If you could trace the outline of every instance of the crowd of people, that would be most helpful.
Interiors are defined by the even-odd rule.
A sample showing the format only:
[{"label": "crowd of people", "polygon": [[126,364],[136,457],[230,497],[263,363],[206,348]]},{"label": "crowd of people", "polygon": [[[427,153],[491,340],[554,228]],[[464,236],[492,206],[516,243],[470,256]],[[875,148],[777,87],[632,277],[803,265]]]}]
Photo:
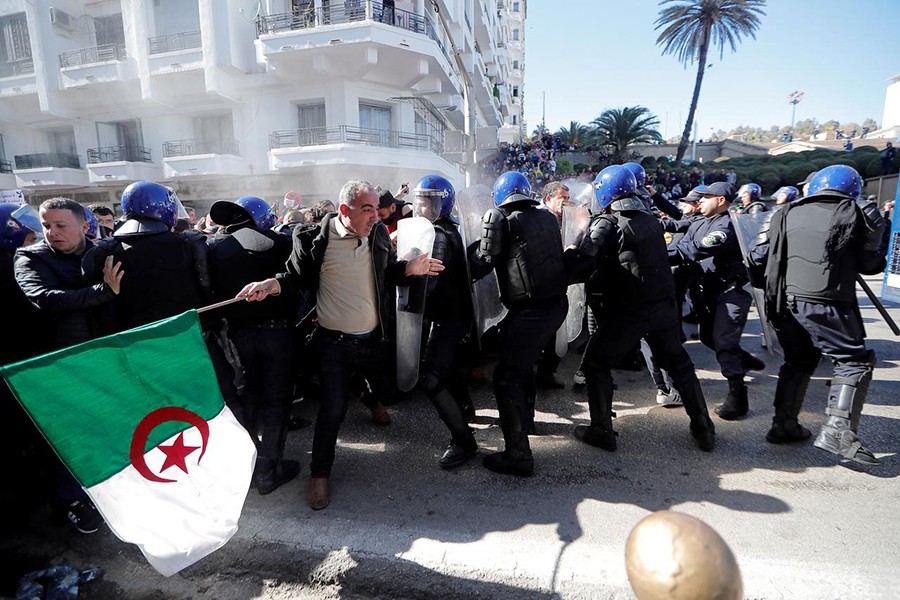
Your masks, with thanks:
[{"label": "crowd of people", "polygon": [[[492,376],[504,450],[483,456],[484,467],[498,473],[528,478],[536,468],[528,437],[535,433],[535,389],[565,387],[555,376],[557,333],[570,318],[590,325],[572,400],[586,396],[591,423],[573,428],[576,439],[610,452],[617,448],[613,419],[614,369],[640,355],[656,387],[658,404],[685,408],[689,433],[703,452],[714,451],[716,434],[703,389],[684,344],[681,319],[690,313],[699,326],[699,340],[714,352],[729,391],[714,413],[724,420],[742,419],[751,405],[744,377],[766,365],[739,344],[756,290],[765,298],[766,315],[786,357],[779,371],[772,426],[765,439],[774,444],[802,442],[812,435],[797,419],[811,374],[823,354],[835,362],[825,423],[814,445],[865,466],[879,463],[858,437],[859,420],[876,357],[865,346],[853,283],[857,274],[875,274],[885,267],[884,220],[876,205],[861,200],[862,180],[850,166],[828,167],[765,202],[756,183],[735,190],[734,172],[647,172],[637,163],[607,166],[594,178],[589,204],[575,207],[569,188],[554,176],[555,141],[510,147],[499,156],[490,207],[473,234],[462,232],[456,214],[472,211],[446,178],[432,174],[392,192],[360,180],[348,181],[332,201],[306,206],[295,192],[286,193],[281,216],[260,197],[215,202],[203,218],[182,206],[173,190],[149,181],[134,182],[122,193],[120,218],[107,206],[85,207],[64,196],[44,201],[38,209],[2,205],[3,299],[15,315],[0,362],[4,364],[138,326],[230,298],[246,299],[201,316],[205,340],[225,402],[258,446],[252,486],[263,496],[298,476],[301,462],[284,454],[288,431],[310,424],[291,416],[295,398],[318,402],[306,499],[312,509],[321,510],[331,502],[330,474],[340,460],[338,435],[347,411],[358,398],[380,426],[391,425],[386,401],[398,397],[408,376],[430,400],[451,438],[437,466],[454,470],[478,454],[478,443],[469,425],[476,412],[467,388],[478,338],[489,340],[488,331],[477,331],[476,307],[486,299],[476,294],[496,294],[506,313],[493,333],[498,357]],[[88,534],[99,529],[102,519],[77,481],[46,447],[4,385],[4,442],[20,460],[6,476],[41,482],[28,490],[48,488],[54,516]],[[435,239],[431,251],[397,256],[411,230],[397,225],[421,216]],[[751,216],[760,232],[753,243],[739,237],[733,222]],[[583,285],[588,311],[568,304],[567,289]],[[497,280],[473,295],[473,281]],[[579,224],[575,238],[566,233],[566,219]]]}]

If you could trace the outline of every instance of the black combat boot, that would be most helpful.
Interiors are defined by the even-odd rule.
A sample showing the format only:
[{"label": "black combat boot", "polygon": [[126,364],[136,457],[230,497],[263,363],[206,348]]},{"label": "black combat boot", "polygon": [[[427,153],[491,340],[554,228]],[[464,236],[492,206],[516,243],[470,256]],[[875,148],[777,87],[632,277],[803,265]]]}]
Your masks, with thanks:
[{"label": "black combat boot", "polygon": [[477,450],[477,444],[463,412],[459,404],[445,388],[440,388],[428,394],[441,419],[447,427],[451,434],[451,442],[439,461],[439,467],[446,469],[454,468],[463,464],[475,455]]},{"label": "black combat boot", "polygon": [[830,418],[823,426],[814,444],[818,448],[829,451],[842,457],[867,466],[875,466],[881,464],[871,451],[864,447],[857,437],[857,430],[859,419],[872,374],[870,369],[854,377],[840,377],[836,376],[832,379],[826,411]]},{"label": "black combat boot", "polygon": [[692,369],[689,374],[683,376],[679,373],[676,380],[673,375],[674,383],[680,394],[685,411],[690,419],[690,431],[692,436],[703,451],[710,452],[715,448],[715,427],[709,416],[704,394],[695,373]]},{"label": "black combat boot", "polygon": [[613,412],[611,407],[612,403],[613,389],[612,385],[604,385],[592,370],[585,370],[585,377],[591,421],[591,426],[578,425],[574,430],[573,435],[578,439],[590,445],[612,452],[617,448],[616,438],[617,434],[613,429],[612,422]]},{"label": "black combat boot", "polygon": [[772,426],[766,436],[767,441],[774,444],[780,444],[803,441],[811,437],[811,431],[798,423],[798,417],[807,389],[811,377],[811,373],[801,371],[786,363],[780,368],[774,401],[775,415],[772,422]]},{"label": "black combat boot", "polygon": [[745,416],[748,411],[748,394],[743,375],[733,376],[728,378],[728,382],[729,390],[724,403],[716,407],[715,412],[722,420],[736,420]]},{"label": "black combat boot", "polygon": [[253,480],[260,495],[267,495],[285,483],[293,479],[299,474],[300,468],[299,462],[294,460],[287,460],[282,458],[287,434],[287,413],[277,415],[273,414],[264,417],[263,429],[259,452],[253,476]]},{"label": "black combat boot", "polygon": [[505,451],[486,455],[482,462],[486,468],[497,473],[528,477],[533,475],[534,463],[527,435],[523,425],[527,419],[527,406],[519,406],[505,393],[498,390],[497,395],[498,408],[505,444]]}]

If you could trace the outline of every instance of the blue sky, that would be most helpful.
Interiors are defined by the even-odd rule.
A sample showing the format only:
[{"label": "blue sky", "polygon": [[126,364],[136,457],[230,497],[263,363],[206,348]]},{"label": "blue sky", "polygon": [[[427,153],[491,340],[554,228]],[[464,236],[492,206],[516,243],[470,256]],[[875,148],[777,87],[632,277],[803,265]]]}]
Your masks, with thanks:
[{"label": "blue sky", "polygon": [[[900,0],[769,0],[756,39],[745,37],[734,54],[727,47],[720,61],[718,49],[709,51],[712,67],[706,70],[697,113],[699,137],[707,137],[711,130],[729,130],[741,124],[756,127],[791,124],[791,107],[786,98],[795,89],[806,94],[796,108],[796,120],[811,118],[860,123],[869,116],[881,125],[887,79],[900,73]],[[525,116],[530,134],[542,121],[542,94],[546,92],[546,126],[552,132],[574,120],[587,124],[607,108],[639,105],[649,108],[660,120],[660,131],[666,138],[680,135],[686,118],[696,74],[695,66],[686,69],[671,55],[661,56],[654,25],[660,7],[655,0],[529,0],[525,41]]]}]

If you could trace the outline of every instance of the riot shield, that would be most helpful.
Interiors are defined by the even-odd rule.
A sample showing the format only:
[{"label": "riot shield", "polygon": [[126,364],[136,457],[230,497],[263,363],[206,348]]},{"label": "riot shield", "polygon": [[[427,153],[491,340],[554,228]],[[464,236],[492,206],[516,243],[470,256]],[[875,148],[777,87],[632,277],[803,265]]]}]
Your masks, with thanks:
[{"label": "riot shield", "polygon": [[[729,212],[730,216],[741,250],[745,265],[750,268],[749,256],[755,245],[758,233],[763,223],[769,215],[769,211],[752,214],[741,212]],[[762,343],[770,355],[783,354],[774,331],[768,321],[765,310],[765,295],[762,289],[751,287],[750,290],[759,316],[762,335]]]},{"label": "riot shield", "polygon": [[[585,203],[574,206],[565,206],[563,210],[562,229],[562,237],[564,249],[570,246],[578,246],[587,232],[590,222],[590,215],[588,211],[589,204]],[[567,291],[569,306],[566,319],[561,328],[565,330],[565,338],[567,343],[574,341],[581,333],[583,325],[586,300],[584,284],[579,283],[568,286]],[[557,352],[560,357],[564,355]]]},{"label": "riot shield", "polygon": [[[494,206],[488,186],[479,184],[465,189],[457,193],[454,209],[460,224],[459,230],[465,247],[481,239],[483,215]],[[500,322],[505,316],[507,311],[500,301],[499,287],[496,273],[492,272],[472,285],[473,304],[475,316],[476,332],[479,339],[483,333]]]},{"label": "riot shield", "polygon": [[[396,353],[397,387],[403,391],[410,391],[416,384],[418,377],[424,311],[427,282],[427,277],[417,277],[407,286],[398,286],[397,291],[396,318]],[[400,260],[410,260],[420,255],[432,252],[435,238],[434,226],[431,221],[423,217],[412,217],[398,221],[397,236],[397,255]]]}]

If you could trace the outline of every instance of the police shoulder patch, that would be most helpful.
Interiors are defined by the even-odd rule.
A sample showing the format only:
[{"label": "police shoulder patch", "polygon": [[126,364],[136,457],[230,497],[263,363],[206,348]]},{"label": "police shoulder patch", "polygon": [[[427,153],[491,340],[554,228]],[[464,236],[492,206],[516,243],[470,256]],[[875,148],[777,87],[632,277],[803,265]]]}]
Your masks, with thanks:
[{"label": "police shoulder patch", "polygon": [[704,237],[701,241],[701,245],[704,247],[713,247],[718,246],[724,244],[727,240],[727,235],[724,231],[718,230],[710,233]]}]

